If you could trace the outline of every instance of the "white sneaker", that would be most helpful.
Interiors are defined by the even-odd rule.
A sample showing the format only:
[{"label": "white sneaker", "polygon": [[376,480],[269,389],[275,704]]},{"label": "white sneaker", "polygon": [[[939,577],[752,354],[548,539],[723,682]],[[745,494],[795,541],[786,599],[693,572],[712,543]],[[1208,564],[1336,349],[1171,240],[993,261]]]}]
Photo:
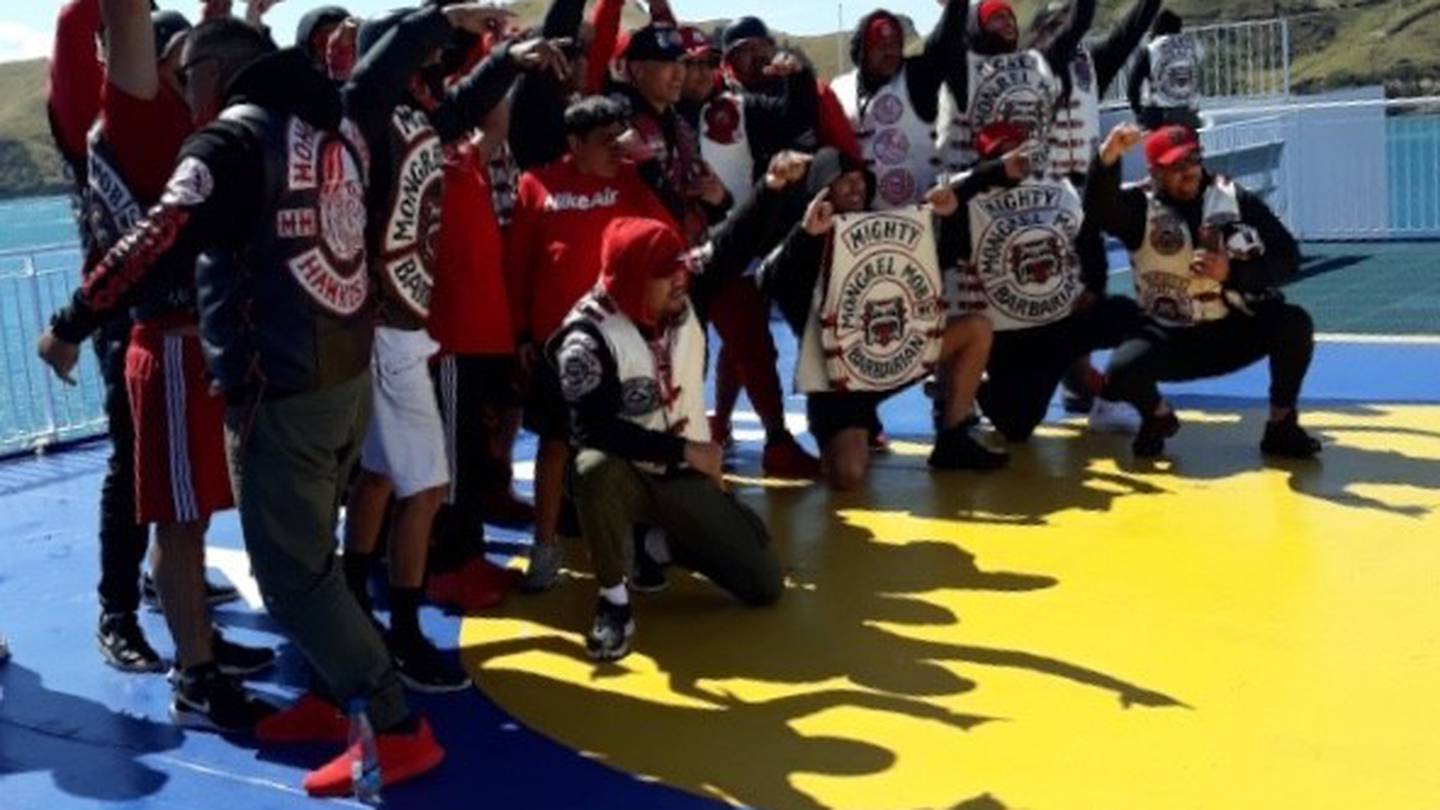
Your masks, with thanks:
[{"label": "white sneaker", "polygon": [[1094,433],[1134,434],[1139,430],[1141,419],[1139,412],[1128,403],[1112,401],[1097,397],[1088,418],[1088,431]]},{"label": "white sneaker", "polygon": [[529,593],[539,593],[550,589],[555,584],[563,557],[563,552],[558,539],[549,543],[535,543],[531,546],[529,565],[522,584],[522,590]]}]

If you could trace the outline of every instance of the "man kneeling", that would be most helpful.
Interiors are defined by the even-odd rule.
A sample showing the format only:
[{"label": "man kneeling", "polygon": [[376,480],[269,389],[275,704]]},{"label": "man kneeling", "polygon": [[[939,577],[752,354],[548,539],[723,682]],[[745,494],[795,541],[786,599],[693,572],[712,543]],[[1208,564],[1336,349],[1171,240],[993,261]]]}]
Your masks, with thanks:
[{"label": "man kneeling", "polygon": [[572,488],[583,536],[587,540],[600,592],[594,623],[585,641],[590,657],[613,661],[627,655],[635,629],[625,581],[636,524],[657,526],[666,532],[674,561],[701,573],[748,605],[775,603],[783,591],[783,578],[761,519],[726,492],[721,477],[722,448],[711,440],[703,401],[707,334],[688,296],[690,276],[684,239],[672,225],[651,219],[619,218],[608,226],[602,243],[600,284],[579,301],[548,347],[571,413],[573,439],[578,446]]},{"label": "man kneeling", "polygon": [[[1322,447],[1298,425],[1297,400],[1313,354],[1313,321],[1304,309],[1286,302],[1277,285],[1298,272],[1300,255],[1294,239],[1261,199],[1223,178],[1209,174],[1202,165],[1200,145],[1194,131],[1179,125],[1166,126],[1146,136],[1139,128],[1124,123],[1113,130],[1094,161],[1085,209],[1130,250],[1137,300],[1151,320],[1136,337],[1120,345],[1112,355],[1104,397],[1134,404],[1144,419],[1132,446],[1137,457],[1159,456],[1166,440],[1180,428],[1177,417],[1157,389],[1156,381],[1181,381],[1223,375],[1268,357],[1271,377],[1270,415],[1260,449],[1266,454],[1295,458],[1312,458]],[[1121,189],[1120,157],[1143,139],[1151,184]]]}]

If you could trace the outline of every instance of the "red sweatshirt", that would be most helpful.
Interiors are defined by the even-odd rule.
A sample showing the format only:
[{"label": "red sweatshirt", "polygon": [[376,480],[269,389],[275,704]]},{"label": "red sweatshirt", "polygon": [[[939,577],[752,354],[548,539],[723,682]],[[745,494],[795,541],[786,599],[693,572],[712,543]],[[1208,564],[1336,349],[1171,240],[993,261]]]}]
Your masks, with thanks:
[{"label": "red sweatshirt", "polygon": [[53,51],[49,66],[47,106],[58,147],[68,162],[83,162],[86,154],[86,137],[100,110],[101,89],[104,82],[104,68],[98,57],[96,36],[101,26],[101,15],[98,0],[73,0],[61,7],[57,18]]},{"label": "red sweatshirt", "polygon": [[445,353],[472,355],[508,355],[514,352],[515,344],[502,261],[503,254],[502,235],[494,212],[492,195],[486,168],[472,144],[467,141],[446,151],[440,241],[431,307],[427,327]]},{"label": "red sweatshirt", "polygon": [[594,286],[599,276],[599,257],[604,229],[616,216],[649,217],[673,224],[671,216],[631,164],[625,164],[617,178],[608,179],[582,174],[576,169],[569,155],[557,162],[522,175],[514,217],[506,243],[506,267],[512,320],[517,334],[542,342],[555,332],[576,301]]}]

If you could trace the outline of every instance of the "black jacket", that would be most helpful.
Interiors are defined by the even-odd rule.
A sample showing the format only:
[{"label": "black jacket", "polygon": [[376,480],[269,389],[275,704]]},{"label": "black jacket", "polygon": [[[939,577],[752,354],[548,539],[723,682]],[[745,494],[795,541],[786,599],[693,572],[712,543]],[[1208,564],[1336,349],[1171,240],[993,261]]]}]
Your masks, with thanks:
[{"label": "black jacket", "polygon": [[[163,198],[131,232],[111,249],[52,325],[58,337],[73,342],[89,333],[107,313],[125,305],[144,289],[148,274],[169,255],[200,253],[195,277],[202,339],[212,377],[231,399],[316,389],[348,379],[367,368],[372,327],[370,311],[361,298],[358,309],[341,317],[313,303],[299,287],[292,268],[258,260],[277,230],[278,186],[284,183],[283,137],[267,147],[254,123],[265,118],[283,133],[285,123],[295,118],[314,129],[333,133],[341,127],[342,104],[334,84],[314,70],[307,56],[292,49],[262,57],[236,76],[227,91],[226,110],[246,105],[254,114],[250,123],[222,117],[187,140]],[[354,270],[363,278],[364,268],[357,261]]]},{"label": "black jacket", "polygon": [[[1224,286],[1247,295],[1266,295],[1296,274],[1300,265],[1300,252],[1296,240],[1263,201],[1247,190],[1237,187],[1241,222],[1256,229],[1265,249],[1263,254],[1248,260],[1232,260],[1230,277]],[[1097,156],[1091,167],[1084,205],[1087,217],[1094,219],[1099,226],[1122,242],[1129,251],[1139,250],[1146,233],[1149,205],[1146,193],[1140,188],[1121,189],[1121,164],[1106,167]],[[1204,192],[1215,180],[1207,173],[1203,182],[1201,195],[1191,202],[1166,201],[1185,221],[1193,240],[1202,223]]]}]

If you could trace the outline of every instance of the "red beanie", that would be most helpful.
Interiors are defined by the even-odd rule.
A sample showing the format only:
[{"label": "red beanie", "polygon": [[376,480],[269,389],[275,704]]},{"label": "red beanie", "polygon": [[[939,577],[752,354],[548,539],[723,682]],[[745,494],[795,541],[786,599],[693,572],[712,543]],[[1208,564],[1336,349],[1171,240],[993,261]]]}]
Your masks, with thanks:
[{"label": "red beanie", "polygon": [[1030,136],[1029,129],[1012,121],[1000,121],[985,126],[976,137],[976,149],[982,159],[991,159],[1023,144]]},{"label": "red beanie", "polygon": [[667,276],[686,263],[687,244],[674,226],[655,219],[631,217],[614,219],[606,228],[602,236],[600,286],[631,320],[647,326],[654,326],[652,314],[644,311],[644,300],[647,284],[652,279]]},{"label": "red beanie", "polygon": [[864,44],[867,50],[876,46],[891,38],[904,38],[899,26],[894,19],[887,14],[881,13],[875,15],[867,24],[864,31]]},{"label": "red beanie", "polygon": [[988,22],[992,18],[996,15],[1007,11],[1013,15],[1013,10],[1008,0],[983,0],[978,9],[978,14],[977,18],[979,25],[983,28]]}]

